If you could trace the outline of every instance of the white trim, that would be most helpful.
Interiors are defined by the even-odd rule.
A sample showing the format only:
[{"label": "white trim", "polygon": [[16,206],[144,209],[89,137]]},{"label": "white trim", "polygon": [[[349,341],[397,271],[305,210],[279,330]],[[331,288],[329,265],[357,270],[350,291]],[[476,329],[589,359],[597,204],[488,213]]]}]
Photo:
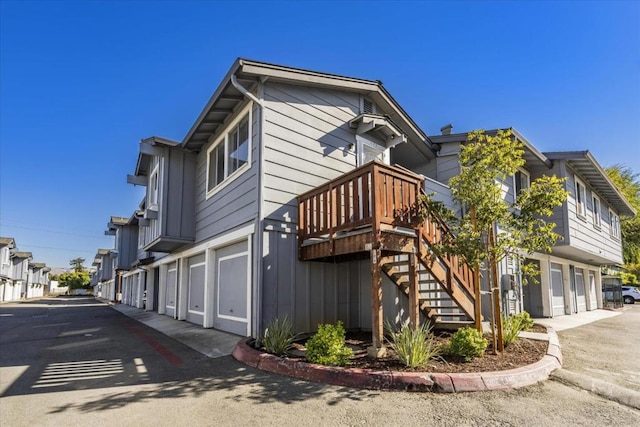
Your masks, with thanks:
[{"label": "white trim", "polygon": [[[586,219],[587,206],[586,201],[586,187],[584,183],[579,179],[577,175],[574,174],[574,183],[575,197],[576,215],[582,219]],[[580,187],[582,187],[582,193],[580,193]]]},{"label": "white trim", "polygon": [[[513,178],[513,184],[514,204],[518,196],[517,187],[517,182],[516,177],[517,173],[521,173],[527,177],[527,188],[530,188],[531,184],[531,174],[526,170],[522,168],[518,167],[516,173],[514,173]],[[524,188],[520,190],[522,191]]]},{"label": "white trim", "polygon": [[[600,198],[592,191],[592,219],[593,225],[597,230],[601,230],[602,224],[602,204]],[[598,209],[596,213],[596,200],[597,201]]]},{"label": "white trim", "polygon": [[177,261],[178,260],[184,257],[189,257],[203,252],[208,249],[215,249],[219,247],[224,246],[241,241],[244,239],[248,239],[248,236],[253,234],[255,230],[255,223],[251,223],[251,224],[233,231],[222,236],[214,238],[184,251],[167,256],[153,263],[148,265],[148,267],[155,267]]},{"label": "white trim", "polygon": [[[610,237],[616,241],[620,241],[621,237],[621,227],[620,216],[611,209],[609,209],[609,231]],[[616,218],[615,225],[613,219]]]},{"label": "white trim", "polygon": [[[250,245],[249,243],[249,239],[247,239],[247,250],[223,257],[217,258],[216,273],[216,280],[217,284],[216,295],[216,317],[223,319],[242,322],[246,322],[248,327],[250,326],[250,289],[251,281],[250,270],[251,258],[250,253],[248,250]],[[221,270],[220,266],[220,262],[230,259],[238,258],[246,255],[247,259],[247,317],[245,318],[220,314],[220,274]]]},{"label": "white trim", "polygon": [[[206,286],[206,254],[204,253],[200,253],[193,256],[205,255],[205,261],[195,264],[189,265],[189,272],[188,281],[187,288],[188,286],[187,295],[187,312],[190,313],[204,316],[206,303],[205,305],[204,295]],[[202,267],[200,266],[205,266],[205,280],[203,284],[203,311],[192,310],[189,308],[191,301],[192,294],[191,292],[192,288],[191,284],[192,284],[192,268]],[[202,323],[204,326],[204,317]],[[188,265],[188,259],[187,262]]]},{"label": "white trim", "polygon": [[[253,102],[249,102],[247,106],[238,112],[234,120],[227,124],[221,133],[214,140],[212,136],[209,142],[214,141],[206,152],[205,191],[206,199],[210,198],[247,170],[251,168],[252,158],[251,158],[253,143],[253,126],[252,122],[253,118]],[[248,140],[249,144],[247,148],[248,151],[246,164],[240,167],[232,173],[224,177],[222,182],[210,189],[210,185],[209,181],[211,164],[210,159],[211,152],[221,144],[227,144],[228,140],[228,135],[233,128],[246,117],[248,120]],[[227,160],[227,150],[225,146],[225,174],[228,169]]]}]

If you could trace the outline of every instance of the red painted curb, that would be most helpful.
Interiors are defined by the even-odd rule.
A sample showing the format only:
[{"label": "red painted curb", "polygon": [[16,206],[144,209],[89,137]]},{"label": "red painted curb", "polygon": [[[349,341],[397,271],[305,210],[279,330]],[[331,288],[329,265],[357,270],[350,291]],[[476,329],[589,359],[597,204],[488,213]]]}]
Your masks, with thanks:
[{"label": "red painted curb", "polygon": [[420,372],[374,371],[357,368],[331,367],[283,358],[256,350],[248,344],[252,339],[243,338],[235,346],[232,355],[236,360],[261,370],[314,382],[350,387],[379,390],[384,389],[449,393],[485,391],[525,387],[547,379],[552,372],[562,366],[562,356],[557,335],[553,328],[548,328],[549,342],[547,353],[540,361],[524,367],[501,371],[470,373],[453,373],[449,374]]}]

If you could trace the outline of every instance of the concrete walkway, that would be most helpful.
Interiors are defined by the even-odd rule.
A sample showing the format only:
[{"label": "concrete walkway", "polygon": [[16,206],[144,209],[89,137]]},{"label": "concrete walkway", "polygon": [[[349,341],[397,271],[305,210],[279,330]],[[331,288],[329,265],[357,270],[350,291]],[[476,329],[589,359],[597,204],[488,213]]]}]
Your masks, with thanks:
[{"label": "concrete walkway", "polygon": [[111,305],[116,310],[127,316],[136,320],[162,333],[211,358],[214,358],[231,355],[236,344],[242,337],[210,328],[206,328],[184,321],[177,320],[167,316],[122,304]]},{"label": "concrete walkway", "polygon": [[536,318],[534,319],[536,323],[540,323],[551,327],[557,332],[585,325],[590,323],[620,315],[623,311],[614,311],[597,309],[597,310],[583,312],[571,315],[567,315],[550,318]]}]

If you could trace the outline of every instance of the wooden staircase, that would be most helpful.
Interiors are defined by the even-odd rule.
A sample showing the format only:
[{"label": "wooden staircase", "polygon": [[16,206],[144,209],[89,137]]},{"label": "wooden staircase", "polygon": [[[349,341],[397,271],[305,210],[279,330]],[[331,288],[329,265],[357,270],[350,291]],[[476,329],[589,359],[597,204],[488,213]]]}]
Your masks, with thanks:
[{"label": "wooden staircase", "polygon": [[[375,314],[380,308],[379,282],[374,271],[380,271],[389,277],[409,298],[411,312],[415,313],[416,301],[418,309],[429,321],[446,324],[474,323],[476,306],[473,269],[458,257],[448,254],[440,254],[437,247],[453,236],[447,225],[434,213],[429,213],[422,222],[415,220],[420,193],[424,195],[422,177],[401,167],[372,162],[333,180],[298,197],[298,239],[300,260],[332,261],[369,254],[372,261],[372,310],[374,314],[373,329],[377,331],[379,341],[381,336],[381,319]],[[411,260],[416,260],[415,270]]]}]

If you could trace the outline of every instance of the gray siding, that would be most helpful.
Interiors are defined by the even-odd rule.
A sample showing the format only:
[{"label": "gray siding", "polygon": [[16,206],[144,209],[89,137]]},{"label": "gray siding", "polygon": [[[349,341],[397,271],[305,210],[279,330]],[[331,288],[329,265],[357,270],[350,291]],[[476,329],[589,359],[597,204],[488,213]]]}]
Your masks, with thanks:
[{"label": "gray siding", "polygon": [[570,193],[566,201],[569,230],[568,242],[571,246],[582,250],[588,252],[596,254],[609,260],[613,263],[622,263],[621,241],[611,237],[609,211],[610,207],[604,199],[599,196],[601,202],[602,220],[601,229],[596,228],[593,223],[593,206],[592,197],[593,191],[589,186],[588,180],[578,178],[585,185],[586,207],[586,217],[584,218],[577,214],[575,187],[575,173],[568,169],[566,185],[566,188]]},{"label": "gray siding", "polygon": [[[552,222],[556,224],[554,231],[563,237],[564,240],[559,240],[556,245],[565,245],[569,243],[567,231],[567,225],[568,225],[566,212],[567,206],[565,202],[562,206],[555,208],[551,217],[544,219],[548,222]],[[530,174],[530,178],[532,182],[536,179],[542,177],[543,175],[550,176],[555,176],[562,178],[566,176],[566,170],[563,163],[559,162],[555,162],[551,169],[542,166],[532,167],[527,164],[525,166]],[[568,189],[567,184],[565,182],[565,189]]]},{"label": "gray siding", "polygon": [[195,235],[194,219],[195,199],[194,169],[196,161],[194,154],[175,149],[165,148],[165,156],[163,160],[162,192],[160,196],[163,204],[162,214],[164,215],[162,226],[162,234],[167,236],[193,239]]},{"label": "gray siding", "polygon": [[[260,109],[254,104],[252,114],[251,167],[236,177],[223,188],[208,199],[206,198],[207,190],[207,151],[212,143],[205,145],[197,157],[195,195],[195,236],[196,243],[201,242],[219,234],[227,232],[241,225],[254,221],[258,214],[258,170],[259,166],[258,151],[260,132]],[[228,129],[224,129],[211,139],[214,141]]]},{"label": "gray siding", "polygon": [[[342,321],[347,329],[371,330],[371,277],[369,260],[334,263],[316,262],[301,262],[297,260],[297,242],[295,233],[271,229],[273,224],[263,234],[264,259],[263,264],[262,325],[276,317],[288,314],[294,321],[297,332],[314,331],[319,324]],[[388,278],[383,277],[383,309],[386,319],[394,325],[405,320],[408,312],[408,299]]]},{"label": "gray siding", "polygon": [[348,121],[359,115],[359,97],[355,94],[328,90],[271,83],[265,85],[265,125],[264,182],[264,187],[265,218],[289,222],[297,222],[297,211],[296,196],[354,169],[356,163],[355,149],[349,150],[349,144],[355,144],[355,133],[348,125]]}]

